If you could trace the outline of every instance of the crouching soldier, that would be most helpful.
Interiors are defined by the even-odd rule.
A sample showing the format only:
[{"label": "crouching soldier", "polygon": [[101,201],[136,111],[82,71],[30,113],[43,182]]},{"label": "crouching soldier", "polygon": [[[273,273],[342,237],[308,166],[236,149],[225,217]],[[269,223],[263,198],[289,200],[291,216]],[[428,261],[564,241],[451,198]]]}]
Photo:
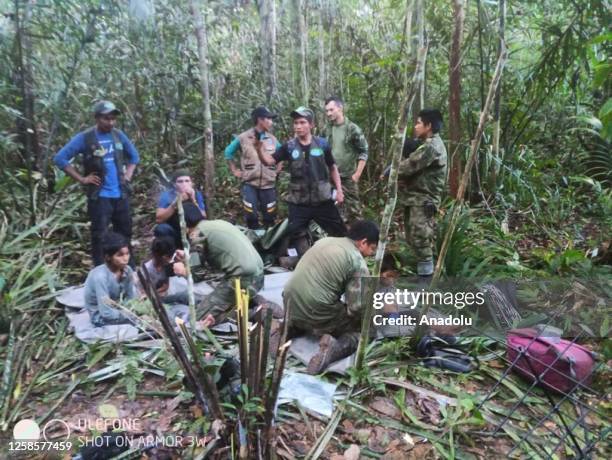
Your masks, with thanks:
[{"label": "crouching soldier", "polygon": [[[247,290],[254,306],[265,303],[272,308],[276,317],[282,317],[282,308],[264,300],[257,292],[263,287],[264,281],[263,261],[248,238],[236,227],[228,222],[221,220],[200,220],[198,221],[187,221],[186,225],[190,228],[189,237],[193,252],[198,254],[201,265],[205,262],[214,271],[223,273],[223,278],[211,293],[205,296],[196,307],[196,319],[203,319],[204,325],[209,326],[222,322],[235,306],[234,278],[239,278],[241,282],[241,288]],[[180,269],[175,265],[174,269],[175,273],[180,274]]]},{"label": "crouching soldier", "polygon": [[[318,353],[313,356],[308,365],[307,371],[310,375],[320,373],[331,363],[350,355],[357,349],[362,312],[362,280],[370,275],[364,258],[374,255],[379,239],[379,230],[375,222],[360,220],[352,225],[346,237],[328,237],[317,241],[311,249],[304,254],[283,292],[284,307],[289,309],[289,336],[295,336],[307,333],[321,336]],[[340,300],[344,293],[345,301]]]}]

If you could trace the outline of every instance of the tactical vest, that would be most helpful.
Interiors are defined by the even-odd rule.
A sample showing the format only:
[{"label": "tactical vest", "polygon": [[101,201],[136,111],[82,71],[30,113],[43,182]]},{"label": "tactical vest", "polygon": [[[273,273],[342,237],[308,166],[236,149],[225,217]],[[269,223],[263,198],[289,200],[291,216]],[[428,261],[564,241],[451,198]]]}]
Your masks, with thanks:
[{"label": "tactical vest", "polygon": [[[241,152],[241,167],[242,175],[241,179],[243,183],[246,183],[260,189],[267,189],[275,187],[276,175],[276,166],[268,166],[260,162],[255,146],[255,129],[250,129],[237,136],[240,142]],[[262,140],[263,150],[271,156],[275,151],[277,142],[275,137],[267,132],[267,138]]]},{"label": "tactical vest", "polygon": [[330,200],[332,195],[328,166],[325,162],[325,155],[319,138],[313,136],[309,154],[305,154],[301,145],[296,138],[289,141],[287,147],[290,155],[289,170],[291,176],[289,185],[287,201],[294,204],[313,205]]},{"label": "tactical vest", "polygon": [[[96,127],[94,126],[84,132],[86,148],[84,152],[82,152],[83,156],[84,174],[86,176],[92,173],[96,173],[101,179],[101,185],[104,181],[106,170],[104,162],[105,153],[100,145],[96,136]],[[116,129],[112,129],[111,134],[113,139],[114,149],[114,159],[117,170],[121,192],[121,197],[124,198],[127,193],[127,188],[124,173],[126,165],[123,144],[120,139],[119,133]],[[87,187],[87,196],[92,199],[97,199],[102,185],[98,186],[90,184]]]}]

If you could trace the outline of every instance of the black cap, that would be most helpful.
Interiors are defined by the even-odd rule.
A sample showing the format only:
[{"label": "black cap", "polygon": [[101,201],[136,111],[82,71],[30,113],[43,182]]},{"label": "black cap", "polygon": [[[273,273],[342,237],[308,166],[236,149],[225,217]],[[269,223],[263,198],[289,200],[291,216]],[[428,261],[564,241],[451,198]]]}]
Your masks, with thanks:
[{"label": "black cap", "polygon": [[277,117],[277,115],[270,111],[267,107],[263,106],[259,106],[252,111],[251,116],[254,122],[256,122],[258,118],[269,118],[273,119]]},{"label": "black cap", "polygon": [[175,171],[174,171],[171,177],[172,182],[176,182],[179,177],[182,177],[187,176],[191,178],[191,174],[189,170],[187,169],[179,169]]}]

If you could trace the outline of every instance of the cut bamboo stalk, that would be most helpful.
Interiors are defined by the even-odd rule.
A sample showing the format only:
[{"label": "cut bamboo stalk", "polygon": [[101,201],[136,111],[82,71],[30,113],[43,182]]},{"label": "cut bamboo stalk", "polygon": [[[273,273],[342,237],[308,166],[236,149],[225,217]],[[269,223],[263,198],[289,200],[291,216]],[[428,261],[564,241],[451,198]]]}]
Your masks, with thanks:
[{"label": "cut bamboo stalk", "polygon": [[255,396],[261,397],[263,392],[267,369],[269,346],[271,325],[272,323],[272,310],[269,308],[265,308],[265,315],[263,325],[260,329],[260,347],[258,360],[259,366],[259,390]]},{"label": "cut bamboo stalk", "polygon": [[219,395],[215,384],[209,373],[205,370],[201,360],[200,354],[184,322],[181,318],[175,318],[175,322],[178,326],[190,350],[195,367],[203,384],[204,389],[206,392],[206,396],[209,407],[214,418],[224,421],[225,418],[221,406]]},{"label": "cut bamboo stalk", "polygon": [[251,328],[250,333],[251,354],[249,356],[249,361],[248,365],[249,369],[248,380],[248,384],[250,391],[253,396],[256,396],[258,389],[258,380],[259,364],[258,357],[260,334],[261,325],[258,323]]},{"label": "cut bamboo stalk", "polygon": [[138,276],[147,296],[159,318],[166,335],[172,346],[174,353],[182,367],[185,374],[186,379],[192,388],[197,400],[205,412],[208,412],[205,394],[201,384],[196,377],[196,374],[188,358],[177,334],[169,319],[165,308],[162,303],[156,290],[153,288],[148,271],[143,267],[137,271]]},{"label": "cut bamboo stalk", "polygon": [[[265,408],[265,429],[268,434],[270,432],[274,416],[274,411],[278,395],[282,377],[288,352],[291,345],[291,341],[287,341],[281,346],[277,355],[274,369],[266,397]],[[268,442],[270,442],[272,436],[268,436]]]},{"label": "cut bamboo stalk", "polygon": [[[398,178],[399,169],[407,126],[414,101],[423,76],[428,48],[427,40],[423,38],[423,42],[417,51],[416,66],[411,88],[405,87],[401,110],[395,126],[395,134],[391,145],[392,159],[388,183],[388,197],[381,221],[379,242],[372,272],[372,276],[378,278],[387,243],[389,230],[393,217],[397,200]],[[369,333],[374,311],[372,298],[374,293],[374,284],[369,282],[362,299],[363,313],[360,336],[355,365],[355,369],[361,370],[364,364],[366,350],[369,340]]]},{"label": "cut bamboo stalk", "polygon": [[195,300],[193,284],[193,278],[190,265],[190,245],[187,236],[187,229],[184,215],[184,211],[180,194],[177,195],[176,202],[179,220],[184,253],[184,263],[187,281],[187,288],[190,322],[191,330],[196,330],[196,323]]},{"label": "cut bamboo stalk", "polygon": [[246,319],[243,313],[243,297],[240,288],[240,279],[236,278],[234,283],[235,287],[236,302],[237,332],[239,350],[239,354],[241,374],[241,385],[247,385],[248,367],[248,361],[247,344],[248,337],[246,337],[244,323]]}]

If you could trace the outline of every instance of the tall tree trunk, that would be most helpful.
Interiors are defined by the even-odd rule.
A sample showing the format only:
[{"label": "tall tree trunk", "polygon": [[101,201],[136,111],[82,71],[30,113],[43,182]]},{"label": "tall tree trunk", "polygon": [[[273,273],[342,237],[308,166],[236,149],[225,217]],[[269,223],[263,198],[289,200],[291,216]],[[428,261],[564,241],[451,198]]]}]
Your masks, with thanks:
[{"label": "tall tree trunk", "polygon": [[[425,18],[425,8],[423,0],[414,0],[414,11],[415,25],[417,32],[414,42],[414,48],[418,50],[423,48],[426,41]],[[416,90],[413,115],[413,119],[416,120],[419,111],[424,108],[425,102],[425,78],[422,78],[419,86]],[[423,67],[423,76],[426,70]],[[426,62],[424,64],[426,67]]]},{"label": "tall tree trunk", "polygon": [[483,108],[485,100],[484,88],[485,74],[484,53],[483,49],[482,36],[482,11],[481,0],[477,0],[477,16],[478,38],[480,69],[480,111]]},{"label": "tall tree trunk", "polygon": [[300,80],[300,95],[302,103],[307,106],[310,98],[307,71],[307,41],[308,43],[306,20],[305,15],[306,13],[304,0],[294,0],[295,6],[295,12],[297,20],[298,28],[299,51],[300,63],[300,72],[299,76]]},{"label": "tall tree trunk", "polygon": [[[387,188],[387,200],[381,220],[380,237],[375,259],[374,267],[371,275],[373,280],[378,278],[388,239],[389,228],[393,219],[397,198],[398,183],[397,182],[400,162],[408,124],[411,118],[411,111],[417,94],[423,83],[428,46],[426,37],[422,37],[421,46],[417,49],[416,66],[411,86],[407,85],[403,90],[401,109],[397,121],[391,147],[392,159]],[[358,371],[363,367],[365,360],[365,352],[369,338],[369,332],[374,309],[372,299],[375,287],[371,284],[366,287],[366,297],[363,301],[364,309],[361,327],[360,339],[356,358],[355,366]]]},{"label": "tall tree trunk", "polygon": [[266,83],[266,101],[269,105],[278,96],[277,79],[276,50],[276,32],[277,28],[276,9],[276,4],[275,0],[261,0],[259,3],[260,27],[260,42],[263,72]]},{"label": "tall tree trunk", "polygon": [[[447,231],[444,238],[438,258],[432,280],[432,284],[438,281],[444,266],[444,261],[464,200],[464,196],[471,170],[475,163],[484,129],[493,101],[495,93],[501,79],[502,74],[507,58],[507,50],[502,42],[502,48],[499,56],[494,74],[489,87],[484,107],[480,114],[479,123],[474,137],[471,143],[471,150],[461,177],[456,201],[454,204]],[[430,304],[426,304],[425,310],[421,312],[422,315],[426,314]]]},{"label": "tall tree trunk", "polygon": [[450,142],[449,149],[451,153],[451,164],[449,182],[451,196],[457,198],[457,196],[461,174],[461,151],[460,147],[461,139],[461,125],[460,121],[461,107],[461,47],[465,14],[464,4],[464,0],[453,0],[454,24],[450,52],[449,75],[449,134]]},{"label": "tall tree trunk", "polygon": [[198,0],[190,0],[190,7],[194,25],[194,31],[197,41],[200,75],[200,87],[203,99],[204,143],[204,187],[207,198],[211,200],[214,196],[215,167],[213,145],[213,130],[210,103],[209,78],[208,55],[208,43],[207,32],[200,12]]},{"label": "tall tree trunk", "polygon": [[[490,189],[492,192],[496,190],[497,174],[501,160],[500,153],[500,123],[501,101],[501,80],[495,94],[493,113],[493,121],[494,125],[492,153],[493,159],[490,176]],[[505,40],[505,28],[506,6],[505,0],[499,0],[498,6],[499,8],[499,26],[498,31],[499,37],[498,54],[501,54]]]},{"label": "tall tree trunk", "polygon": [[319,53],[318,57],[319,77],[319,96],[320,100],[324,100],[327,96],[327,86],[325,50],[325,35],[324,31],[325,29],[324,25],[325,21],[325,0],[319,0],[319,10],[318,33],[318,39]]},{"label": "tall tree trunk", "polygon": [[19,97],[21,101],[21,107],[22,117],[17,118],[17,130],[22,146],[22,156],[27,167],[30,196],[30,205],[31,225],[36,224],[36,210],[35,187],[32,172],[40,169],[40,148],[35,118],[34,105],[35,101],[31,60],[31,40],[25,29],[32,15],[32,9],[35,3],[33,0],[28,0],[22,18],[20,14],[20,0],[14,0],[15,13],[16,44],[14,79],[19,90]]},{"label": "tall tree trunk", "polygon": [[[412,53],[412,27],[414,4],[415,0],[406,0],[406,11],[405,15],[401,46],[400,47],[400,55],[407,56],[406,61],[408,61],[410,56]],[[403,72],[404,77],[403,81],[404,87],[409,83],[409,72]]]}]

